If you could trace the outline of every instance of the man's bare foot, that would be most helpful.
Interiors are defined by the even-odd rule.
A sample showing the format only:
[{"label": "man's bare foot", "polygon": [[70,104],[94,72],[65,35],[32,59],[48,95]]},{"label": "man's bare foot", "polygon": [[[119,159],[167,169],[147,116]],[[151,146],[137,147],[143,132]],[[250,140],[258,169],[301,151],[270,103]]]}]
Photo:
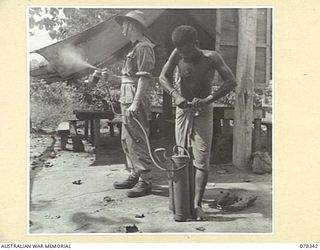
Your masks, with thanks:
[{"label": "man's bare foot", "polygon": [[195,214],[195,220],[198,221],[203,221],[205,216],[205,214],[202,209],[201,207],[197,206],[197,208],[196,206],[194,210]]}]

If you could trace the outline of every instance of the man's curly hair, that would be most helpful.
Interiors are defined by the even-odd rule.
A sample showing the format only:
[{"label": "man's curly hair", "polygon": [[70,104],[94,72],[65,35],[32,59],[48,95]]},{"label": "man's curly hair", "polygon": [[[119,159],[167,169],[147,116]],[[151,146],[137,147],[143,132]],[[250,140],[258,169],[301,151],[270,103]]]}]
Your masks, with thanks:
[{"label": "man's curly hair", "polygon": [[187,44],[196,44],[196,43],[198,39],[198,34],[196,29],[191,26],[187,25],[181,25],[174,29],[174,30],[172,34],[172,41],[175,47],[181,47]]}]

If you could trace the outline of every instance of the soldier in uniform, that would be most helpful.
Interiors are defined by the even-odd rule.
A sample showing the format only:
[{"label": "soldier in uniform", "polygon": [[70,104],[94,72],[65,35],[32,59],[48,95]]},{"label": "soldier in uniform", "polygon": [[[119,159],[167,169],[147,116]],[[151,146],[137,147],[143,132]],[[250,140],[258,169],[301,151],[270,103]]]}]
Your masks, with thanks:
[{"label": "soldier in uniform", "polygon": [[[201,204],[207,182],[211,147],[213,124],[213,107],[212,103],[233,90],[236,85],[235,77],[220,55],[215,51],[207,50],[203,50],[198,47],[197,32],[192,26],[183,25],[176,28],[172,34],[172,41],[175,47],[167,62],[163,68],[160,77],[160,83],[169,94],[174,98],[176,106],[176,117],[175,124],[176,144],[188,148],[192,148],[193,162],[195,169],[195,178],[194,217],[198,220],[203,220],[204,215]],[[215,70],[219,73],[224,82],[216,92],[212,92],[212,84]],[[177,69],[177,89],[173,85],[174,77],[173,77],[175,69]]]},{"label": "soldier in uniform", "polygon": [[127,179],[114,182],[114,189],[130,189],[127,193],[128,197],[138,197],[146,195],[150,193],[152,189],[151,174],[150,174],[152,163],[148,152],[146,140],[142,130],[133,118],[134,117],[142,124],[145,130],[149,133],[149,121],[151,117],[150,103],[146,93],[151,83],[152,73],[155,63],[154,45],[147,36],[148,32],[147,29],[146,18],[143,12],[138,10],[134,10],[127,13],[126,15],[118,16],[115,19],[123,28],[122,34],[131,42],[131,47],[126,57],[122,70],[120,79],[121,83],[120,94],[120,100],[122,116],[122,132],[121,141],[123,150],[126,156],[126,160],[129,171],[129,175]]}]

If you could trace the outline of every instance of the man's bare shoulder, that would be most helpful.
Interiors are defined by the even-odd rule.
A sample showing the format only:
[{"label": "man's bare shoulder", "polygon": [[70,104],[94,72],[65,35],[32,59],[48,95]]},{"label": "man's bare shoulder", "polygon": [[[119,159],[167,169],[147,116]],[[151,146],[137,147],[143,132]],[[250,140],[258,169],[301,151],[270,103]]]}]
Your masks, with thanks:
[{"label": "man's bare shoulder", "polygon": [[206,58],[207,57],[210,58],[213,62],[217,62],[221,59],[221,55],[217,52],[213,50],[202,50],[202,52]]},{"label": "man's bare shoulder", "polygon": [[176,47],[172,52],[168,60],[169,63],[176,63],[181,59],[178,52],[177,51]]}]

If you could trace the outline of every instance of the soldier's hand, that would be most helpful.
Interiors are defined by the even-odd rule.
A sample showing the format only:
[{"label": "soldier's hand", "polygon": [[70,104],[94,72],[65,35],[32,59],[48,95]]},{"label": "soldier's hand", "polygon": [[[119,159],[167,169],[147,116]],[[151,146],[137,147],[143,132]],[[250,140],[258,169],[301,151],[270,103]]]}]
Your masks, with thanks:
[{"label": "soldier's hand", "polygon": [[128,111],[127,109],[129,115],[133,116],[139,113],[138,111],[139,105],[137,101],[133,101],[133,102],[128,109]]},{"label": "soldier's hand", "polygon": [[109,73],[105,70],[103,70],[101,74],[101,80],[106,81],[107,81],[107,80],[109,77]]}]

